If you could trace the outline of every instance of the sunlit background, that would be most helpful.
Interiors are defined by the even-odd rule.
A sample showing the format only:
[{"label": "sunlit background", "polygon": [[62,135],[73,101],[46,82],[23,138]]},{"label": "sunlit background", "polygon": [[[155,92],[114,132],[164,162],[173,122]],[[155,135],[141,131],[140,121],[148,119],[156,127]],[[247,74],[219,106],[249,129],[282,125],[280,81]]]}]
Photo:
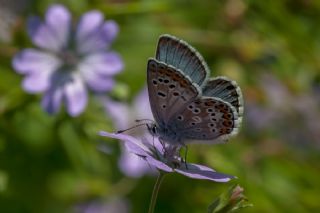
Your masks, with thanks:
[{"label": "sunlit background", "polygon": [[[206,60],[213,76],[223,75],[237,81],[243,92],[245,106],[243,124],[239,135],[220,145],[193,145],[189,147],[188,160],[210,166],[221,172],[239,177],[228,183],[216,183],[204,180],[194,180],[178,174],[173,174],[166,177],[160,190],[155,212],[191,212],[204,213],[215,198],[233,184],[238,183],[244,188],[244,193],[253,207],[243,209],[242,212],[320,212],[320,153],[320,0],[284,0],[272,1],[236,0],[213,1],[169,0],[67,0],[63,1],[37,0],[0,0],[0,212],[66,212],[97,213],[103,212],[120,213],[136,213],[147,212],[155,177],[154,173],[147,172],[135,177],[129,175],[118,166],[122,148],[119,141],[103,138],[97,134],[100,130],[115,131],[118,123],[104,104],[106,99],[128,104],[129,109],[142,110],[144,106],[131,107],[136,97],[146,85],[146,65],[148,57],[153,57],[159,35],[169,33],[185,40],[199,50]],[[88,10],[99,10],[109,19],[116,21],[119,26],[119,33],[110,48],[121,55],[124,65],[124,70],[115,77],[116,83],[112,90],[98,95],[90,91],[88,104],[83,113],[73,117],[68,114],[64,105],[58,113],[50,115],[41,108],[42,94],[29,94],[22,89],[23,76],[12,68],[12,59],[18,51],[33,46],[26,30],[27,18],[33,15],[44,16],[48,7],[56,2],[61,3],[70,10],[75,20]],[[130,115],[131,125],[138,115],[133,110]]]}]

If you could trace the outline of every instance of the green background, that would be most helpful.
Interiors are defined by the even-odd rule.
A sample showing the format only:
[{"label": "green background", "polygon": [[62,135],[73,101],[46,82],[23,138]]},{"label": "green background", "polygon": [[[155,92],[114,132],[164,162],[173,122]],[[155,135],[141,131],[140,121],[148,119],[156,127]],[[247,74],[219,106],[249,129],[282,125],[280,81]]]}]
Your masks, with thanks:
[{"label": "green background", "polygon": [[[188,161],[207,165],[219,171],[237,176],[231,183],[224,184],[192,179],[176,174],[167,176],[161,188],[155,212],[205,212],[210,203],[233,183],[240,183],[253,207],[243,209],[242,212],[320,212],[320,153],[320,1],[312,0],[256,0],[202,0],[198,1],[184,0],[143,0],[137,1],[68,0],[60,2],[69,8],[76,18],[88,10],[95,9],[102,11],[107,19],[114,19],[120,25],[120,32],[112,47],[122,55],[125,66],[124,71],[116,77],[118,84],[110,96],[128,103],[145,85],[147,58],[153,57],[159,35],[169,33],[186,40],[204,56],[214,76],[224,75],[236,80],[242,89],[245,103],[243,124],[239,135],[220,145],[193,145],[189,147]],[[126,177],[118,170],[117,163],[120,153],[119,142],[102,138],[96,134],[101,130],[115,131],[112,121],[97,98],[92,95],[86,110],[80,117],[70,118],[63,110],[55,116],[47,115],[40,107],[41,95],[29,95],[21,89],[22,76],[13,71],[11,64],[12,56],[21,49],[32,45],[26,33],[26,18],[32,14],[43,15],[49,5],[56,1],[14,1],[3,1],[2,10],[12,11],[14,17],[1,17],[7,28],[0,30],[8,35],[0,41],[0,212],[74,212],[77,206],[85,205],[89,202],[108,203],[116,199],[124,201],[132,213],[147,212],[155,176],[147,176],[137,179]],[[101,143],[107,145],[111,151],[108,155],[96,149]]]}]

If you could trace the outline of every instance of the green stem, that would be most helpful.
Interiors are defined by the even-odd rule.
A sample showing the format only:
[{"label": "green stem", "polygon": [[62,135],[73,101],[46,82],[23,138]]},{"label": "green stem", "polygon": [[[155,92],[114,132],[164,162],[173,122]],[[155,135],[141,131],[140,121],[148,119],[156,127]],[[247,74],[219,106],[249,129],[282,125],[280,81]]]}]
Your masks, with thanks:
[{"label": "green stem", "polygon": [[153,213],[155,208],[156,200],[157,202],[157,197],[160,187],[162,181],[166,173],[164,173],[160,171],[153,189],[152,195],[149,207],[149,209],[148,213]]}]

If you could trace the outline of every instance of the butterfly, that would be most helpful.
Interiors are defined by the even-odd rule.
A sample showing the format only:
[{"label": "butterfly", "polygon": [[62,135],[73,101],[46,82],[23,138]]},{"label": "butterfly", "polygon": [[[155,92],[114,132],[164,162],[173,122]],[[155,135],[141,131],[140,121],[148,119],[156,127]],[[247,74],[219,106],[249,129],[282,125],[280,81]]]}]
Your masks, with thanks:
[{"label": "butterfly", "polygon": [[242,120],[243,110],[243,100],[240,88],[235,81],[230,80],[225,77],[218,77],[209,79],[210,71],[206,63],[200,53],[185,41],[171,35],[166,34],[160,36],[157,47],[155,58],[149,58],[147,66],[147,82],[150,104],[155,121],[149,128],[151,134],[159,137],[159,140],[174,145],[185,145],[194,141],[199,141],[203,143],[216,143],[220,141],[224,141],[238,132],[239,126]]}]

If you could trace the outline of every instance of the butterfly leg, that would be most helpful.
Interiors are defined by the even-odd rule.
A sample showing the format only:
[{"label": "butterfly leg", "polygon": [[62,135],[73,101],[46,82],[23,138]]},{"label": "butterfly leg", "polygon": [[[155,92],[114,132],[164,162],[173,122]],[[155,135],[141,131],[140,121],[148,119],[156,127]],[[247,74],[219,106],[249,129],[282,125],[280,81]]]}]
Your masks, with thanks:
[{"label": "butterfly leg", "polygon": [[184,158],[181,158],[181,163],[184,163],[187,170],[188,170],[187,161],[188,147],[187,145],[183,145],[184,148],[185,146],[185,154]]},{"label": "butterfly leg", "polygon": [[159,139],[159,140],[162,146],[162,150],[164,154],[165,156],[166,154],[166,148],[165,143],[161,138],[160,136]]}]

